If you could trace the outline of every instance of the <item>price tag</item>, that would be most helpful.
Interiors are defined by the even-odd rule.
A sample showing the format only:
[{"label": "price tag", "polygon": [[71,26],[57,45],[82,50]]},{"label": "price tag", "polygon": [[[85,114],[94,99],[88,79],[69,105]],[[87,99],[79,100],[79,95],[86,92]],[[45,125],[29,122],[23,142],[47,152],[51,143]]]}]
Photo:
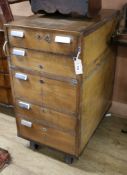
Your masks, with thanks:
[{"label": "price tag", "polygon": [[78,75],[83,74],[83,68],[81,59],[75,59],[74,62],[75,69],[75,73]]},{"label": "price tag", "polygon": [[74,61],[75,73],[78,75],[83,74],[83,69],[82,60],[79,58],[81,53],[81,48],[78,48],[78,52],[76,57],[74,57]]}]

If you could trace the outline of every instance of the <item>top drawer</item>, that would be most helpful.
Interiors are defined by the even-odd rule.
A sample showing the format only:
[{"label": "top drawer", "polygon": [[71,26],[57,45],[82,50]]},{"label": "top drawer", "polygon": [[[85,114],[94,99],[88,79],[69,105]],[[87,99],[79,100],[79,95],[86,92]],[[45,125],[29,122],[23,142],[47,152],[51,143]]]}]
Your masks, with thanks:
[{"label": "top drawer", "polygon": [[76,35],[71,36],[73,35],[71,33],[59,32],[44,30],[40,30],[19,28],[13,28],[8,30],[9,43],[13,46],[22,48],[26,48],[43,51],[47,52],[63,54],[68,55],[74,55],[77,51],[76,47],[77,49],[78,36]]}]

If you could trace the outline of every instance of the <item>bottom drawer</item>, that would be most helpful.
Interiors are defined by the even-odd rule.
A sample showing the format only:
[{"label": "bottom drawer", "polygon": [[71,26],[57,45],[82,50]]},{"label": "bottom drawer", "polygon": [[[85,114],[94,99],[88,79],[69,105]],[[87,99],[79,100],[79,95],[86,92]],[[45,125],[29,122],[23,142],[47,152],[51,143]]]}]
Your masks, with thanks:
[{"label": "bottom drawer", "polygon": [[64,152],[69,153],[75,155],[75,136],[72,135],[65,132],[60,131],[56,129],[49,127],[37,123],[33,123],[30,119],[29,121],[24,118],[16,117],[18,130],[18,135],[21,137],[25,138],[25,139],[34,141],[39,143],[42,144],[46,145]]},{"label": "bottom drawer", "polygon": [[62,113],[46,108],[42,107],[32,104],[19,100],[16,100],[16,104],[15,108],[17,113],[19,116],[27,118],[36,122],[37,121],[44,122],[42,123],[49,126],[50,125],[55,127],[60,128],[66,132],[75,133],[77,124],[77,120],[76,117],[72,116]]}]

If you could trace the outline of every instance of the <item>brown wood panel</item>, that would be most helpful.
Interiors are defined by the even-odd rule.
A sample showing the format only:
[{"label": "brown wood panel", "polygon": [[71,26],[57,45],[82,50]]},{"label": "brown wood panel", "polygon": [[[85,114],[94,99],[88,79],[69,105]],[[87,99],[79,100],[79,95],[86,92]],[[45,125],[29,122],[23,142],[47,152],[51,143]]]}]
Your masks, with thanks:
[{"label": "brown wood panel", "polygon": [[9,74],[7,74],[1,73],[0,76],[0,87],[6,87],[10,88],[10,78]]},{"label": "brown wood panel", "polygon": [[114,95],[113,100],[121,103],[127,104],[127,92],[126,94],[127,88],[127,55],[126,57],[127,53],[126,47],[119,47],[118,52],[119,56],[117,60],[116,76],[114,90]]},{"label": "brown wood panel", "polygon": [[83,94],[82,98],[83,104],[82,108],[81,125],[81,139],[80,152],[83,148],[85,144],[86,145],[89,139],[102,118],[108,108],[110,104],[111,106],[113,87],[114,80],[115,64],[115,56],[113,51],[111,49],[106,59],[101,62],[101,63],[98,67],[98,64],[95,69],[91,75],[85,79],[84,78],[83,89]]},{"label": "brown wood panel", "polygon": [[23,137],[29,140],[33,140],[39,143],[44,144],[48,146],[50,146],[59,150],[66,152],[66,153],[75,154],[75,136],[69,134],[56,129],[35,123],[34,123],[30,120],[28,121],[32,122],[32,126],[33,127],[29,128],[25,126],[21,125],[21,120],[25,120],[25,118],[16,117],[17,122],[18,126],[18,135]]},{"label": "brown wood panel", "polygon": [[65,112],[75,114],[77,113],[77,109],[78,91],[78,86],[76,85],[72,85],[71,83],[65,82],[60,81],[51,79],[43,78],[42,76],[42,81],[44,82],[42,86],[42,96],[43,104],[54,109]]},{"label": "brown wood panel", "polygon": [[5,73],[9,73],[9,68],[8,64],[7,59],[5,56],[3,59],[3,70]]},{"label": "brown wood panel", "polygon": [[[108,43],[109,43],[110,38],[115,29],[116,24],[116,20],[114,17],[113,19],[106,23],[101,27],[94,32],[85,37],[84,38],[83,43],[84,41],[84,47],[82,57],[83,55],[83,62],[85,69],[85,73],[83,76],[84,81],[83,82],[81,90],[82,95],[81,100],[81,117],[79,133],[81,133],[80,144],[80,152],[82,151],[84,147],[88,142],[91,136],[92,135],[103,116],[106,111],[111,103],[111,99],[112,97],[115,67],[115,53]],[[92,47],[92,52],[91,50]]]},{"label": "brown wood panel", "polygon": [[88,3],[88,16],[90,17],[94,17],[94,19],[96,15],[98,15],[102,7],[102,0],[89,0]]},{"label": "brown wood panel", "polygon": [[48,108],[42,107],[32,104],[30,104],[30,109],[24,109],[18,104],[22,101],[20,100],[16,100],[16,111],[19,116],[25,116],[29,121],[29,119],[40,122],[47,125],[48,126],[53,126],[64,130],[73,133],[75,133],[76,127],[76,122],[77,120],[75,116],[70,116],[64,113],[62,113],[52,110]]},{"label": "brown wood panel", "polygon": [[7,104],[8,105],[13,104],[12,96],[11,89],[5,88],[0,87],[0,103]]},{"label": "brown wood panel", "polygon": [[26,73],[23,74],[25,74],[29,77],[28,78],[25,82],[25,80],[22,80],[15,78],[15,74],[18,73],[23,73],[19,71],[12,71],[13,77],[12,76],[13,83],[12,81],[14,92],[15,97],[22,99],[35,104],[41,105],[42,103],[42,97],[41,99],[42,93],[40,79],[40,77],[35,75],[30,75]]},{"label": "brown wood panel", "polygon": [[85,37],[84,38],[84,46],[83,51],[84,49],[83,55],[85,68],[85,72],[84,76],[86,76],[94,69],[97,64],[101,64],[99,63],[104,56],[103,57],[105,51],[105,54],[107,54],[108,43],[109,42],[113,32],[115,31],[114,26],[116,22],[116,20],[115,19],[108,22],[97,30],[91,34]]},{"label": "brown wood panel", "polygon": [[1,87],[5,86],[4,74],[0,74],[0,86],[3,86]]},{"label": "brown wood panel", "polygon": [[0,57],[0,72],[3,72],[3,61]]},{"label": "brown wood panel", "polygon": [[59,76],[62,76],[70,78],[76,78],[74,67],[74,64],[73,57],[63,56],[64,55],[53,54],[42,52],[38,52],[33,50],[25,49],[25,56],[18,56],[13,54],[13,50],[15,49],[22,50],[21,48],[12,48],[11,51],[12,54],[11,59],[11,64],[15,66],[27,69],[30,69],[38,71],[44,73],[52,74],[56,76],[58,75],[58,71],[59,72]]}]

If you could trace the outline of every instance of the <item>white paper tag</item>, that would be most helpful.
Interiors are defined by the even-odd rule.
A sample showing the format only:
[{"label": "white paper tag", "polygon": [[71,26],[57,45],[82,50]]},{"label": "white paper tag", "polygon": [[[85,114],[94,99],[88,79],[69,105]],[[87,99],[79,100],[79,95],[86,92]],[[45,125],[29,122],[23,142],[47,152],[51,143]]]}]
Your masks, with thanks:
[{"label": "white paper tag", "polygon": [[77,75],[83,74],[83,68],[81,59],[76,59],[75,61],[74,59],[75,72]]}]

